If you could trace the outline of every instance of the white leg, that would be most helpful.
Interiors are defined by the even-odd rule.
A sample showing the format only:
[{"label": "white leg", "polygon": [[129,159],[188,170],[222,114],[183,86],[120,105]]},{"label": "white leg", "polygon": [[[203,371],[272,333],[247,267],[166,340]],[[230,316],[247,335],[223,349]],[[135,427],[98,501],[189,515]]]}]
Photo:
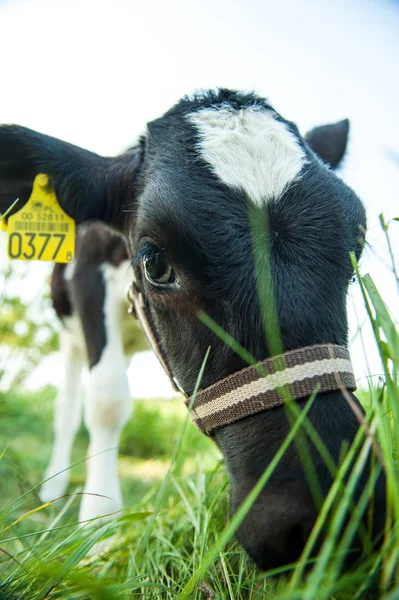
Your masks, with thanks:
[{"label": "white leg", "polygon": [[[122,508],[122,499],[117,469],[118,449],[120,434],[132,412],[132,401],[128,383],[122,339],[120,293],[118,286],[118,269],[109,265],[103,265],[105,288],[104,314],[105,318],[106,345],[102,352],[100,361],[90,370],[87,402],[85,412],[85,421],[90,437],[87,464],[87,478],[80,510],[79,519],[84,521],[118,511]],[[97,494],[106,497],[101,497],[89,494]]]},{"label": "white leg", "polygon": [[[44,476],[44,480],[39,493],[41,500],[45,502],[56,499],[64,494],[69,482],[71,452],[74,439],[82,419],[82,398],[81,379],[82,367],[86,362],[82,347],[78,344],[73,330],[65,329],[60,333],[60,350],[64,360],[64,379],[56,399],[54,418],[54,440],[51,458]],[[76,318],[72,316],[71,320]]]}]

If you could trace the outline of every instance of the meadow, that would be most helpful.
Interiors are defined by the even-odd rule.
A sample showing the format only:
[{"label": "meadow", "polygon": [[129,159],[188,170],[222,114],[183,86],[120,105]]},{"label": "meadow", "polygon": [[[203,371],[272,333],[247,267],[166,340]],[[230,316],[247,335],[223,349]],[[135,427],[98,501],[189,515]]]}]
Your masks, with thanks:
[{"label": "meadow", "polygon": [[[80,429],[74,449],[71,473],[70,495],[44,507],[37,494],[51,447],[52,406],[56,390],[50,386],[36,393],[8,393],[0,396],[0,439],[6,442],[0,462],[1,525],[2,529],[0,548],[0,598],[176,598],[199,566],[225,524],[228,511],[228,484],[219,453],[213,443],[190,424],[182,441],[180,436],[188,413],[180,399],[137,401],[133,418],[124,430],[121,443],[120,471],[125,501],[128,507],[113,524],[77,527],[79,493],[84,483],[84,458],[88,441],[85,429]],[[276,587],[272,583],[264,584],[258,581],[259,574],[236,543],[232,542],[220,555],[208,574],[189,597],[208,598],[240,597],[263,598],[263,591]],[[96,555],[97,541],[110,538],[113,542],[104,554]],[[173,455],[173,472],[168,472]],[[177,445],[181,445],[179,454],[175,452]],[[241,596],[234,595],[238,586]]]}]

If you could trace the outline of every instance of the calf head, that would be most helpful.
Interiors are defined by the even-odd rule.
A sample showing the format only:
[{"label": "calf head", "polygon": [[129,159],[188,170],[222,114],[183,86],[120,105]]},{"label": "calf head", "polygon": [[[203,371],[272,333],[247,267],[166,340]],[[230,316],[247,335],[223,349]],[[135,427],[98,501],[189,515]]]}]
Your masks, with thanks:
[{"label": "calf head", "polygon": [[[273,293],[283,351],[316,344],[347,344],[346,292],[353,273],[348,253],[354,251],[359,259],[366,225],[364,208],[354,192],[339,179],[332,170],[341,161],[347,143],[348,121],[315,129],[304,140],[293,123],[285,120],[261,97],[223,90],[182,100],[162,117],[148,124],[147,131],[136,146],[117,158],[104,158],[18,126],[0,127],[0,209],[5,209],[17,196],[26,201],[36,172],[49,174],[62,207],[79,222],[95,217],[124,232],[129,243],[136,284],[144,296],[171,372],[188,395],[192,394],[207,348],[211,347],[200,387],[208,386],[246,366],[242,359],[197,318],[200,310],[206,313],[257,360],[269,357],[273,346],[265,334],[265,315],[261,309],[253,248],[258,242],[267,244],[267,256],[257,256],[257,273],[264,273],[264,293]],[[311,493],[294,443],[288,450],[238,531],[238,538],[260,567],[266,568],[294,560],[299,555],[317,514],[317,503]],[[285,411],[281,406],[244,419],[215,431],[214,438],[224,455],[231,482],[232,510],[241,503],[272,459],[291,427]],[[351,442],[359,425],[339,391],[317,396],[308,416],[337,463],[344,440]],[[327,492],[332,477],[314,448],[309,445],[322,493]],[[259,223],[254,240],[252,224]]]}]

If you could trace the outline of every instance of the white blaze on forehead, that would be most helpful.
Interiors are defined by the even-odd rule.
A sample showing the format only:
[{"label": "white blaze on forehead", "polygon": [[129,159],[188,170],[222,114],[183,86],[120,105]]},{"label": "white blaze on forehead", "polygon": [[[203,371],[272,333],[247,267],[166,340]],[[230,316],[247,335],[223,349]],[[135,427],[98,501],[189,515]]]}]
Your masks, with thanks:
[{"label": "white blaze on forehead", "polygon": [[196,127],[200,137],[198,148],[203,159],[209,164],[216,175],[229,186],[243,190],[256,205],[260,206],[265,202],[273,198],[278,198],[297,177],[306,161],[306,157],[295,135],[290,131],[285,123],[277,120],[274,111],[260,107],[251,107],[235,110],[230,107],[216,107],[197,111],[188,115],[188,120]]}]

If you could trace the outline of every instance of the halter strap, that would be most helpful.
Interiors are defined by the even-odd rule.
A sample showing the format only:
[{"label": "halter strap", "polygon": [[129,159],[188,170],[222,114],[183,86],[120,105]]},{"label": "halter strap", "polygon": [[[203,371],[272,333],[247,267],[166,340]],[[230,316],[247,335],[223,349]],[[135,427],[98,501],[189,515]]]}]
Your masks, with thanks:
[{"label": "halter strap", "polygon": [[[240,370],[210,386],[198,391],[191,414],[194,423],[201,432],[209,434],[218,429],[252,415],[284,404],[288,399],[296,400],[308,397],[318,388],[318,394],[345,388],[352,391],[357,389],[349,352],[345,346],[329,344],[322,344],[297,349],[262,361],[255,365]],[[138,319],[151,346],[168,376],[174,389],[183,393],[186,397],[185,404],[190,407],[191,400],[180,386],[170,369],[167,358],[144,298],[137,285],[133,284],[128,293],[129,309]]]},{"label": "halter strap", "polygon": [[[287,352],[281,355],[262,361],[256,365],[245,368],[198,392],[191,413],[193,421],[202,432],[208,433],[252,415],[284,404],[287,399],[296,400],[310,396],[318,385],[318,394],[343,389],[356,390],[356,385],[349,353],[345,346],[327,344],[306,347]],[[190,400],[185,402],[189,406]]]}]

